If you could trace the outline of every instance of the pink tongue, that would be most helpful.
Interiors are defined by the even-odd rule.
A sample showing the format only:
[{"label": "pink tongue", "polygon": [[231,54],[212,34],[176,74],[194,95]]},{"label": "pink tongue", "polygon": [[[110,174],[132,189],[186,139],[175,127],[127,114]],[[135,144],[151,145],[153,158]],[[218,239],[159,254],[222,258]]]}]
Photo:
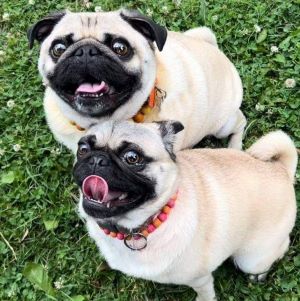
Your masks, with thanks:
[{"label": "pink tongue", "polygon": [[96,84],[84,83],[80,85],[77,89],[75,93],[97,93],[102,92],[107,90],[107,85],[103,80],[100,84]]},{"label": "pink tongue", "polygon": [[96,175],[91,175],[86,178],[83,182],[82,186],[82,190],[84,195],[90,198],[98,201],[105,202],[107,201],[108,189],[108,185],[106,181],[102,178]]}]

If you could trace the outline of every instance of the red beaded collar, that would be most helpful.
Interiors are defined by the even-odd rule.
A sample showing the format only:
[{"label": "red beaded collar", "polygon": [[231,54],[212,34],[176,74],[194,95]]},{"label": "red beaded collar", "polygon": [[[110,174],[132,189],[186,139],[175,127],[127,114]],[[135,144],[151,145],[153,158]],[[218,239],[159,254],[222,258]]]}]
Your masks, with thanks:
[{"label": "red beaded collar", "polygon": [[169,214],[174,206],[177,199],[178,191],[169,199],[167,204],[156,214],[149,219],[140,228],[132,230],[127,230],[127,231],[123,228],[124,230],[119,232],[115,231],[112,231],[98,223],[99,226],[107,236],[118,239],[124,241],[125,246],[134,251],[144,249],[147,245],[147,239],[148,235],[154,232],[163,223],[167,220]]}]

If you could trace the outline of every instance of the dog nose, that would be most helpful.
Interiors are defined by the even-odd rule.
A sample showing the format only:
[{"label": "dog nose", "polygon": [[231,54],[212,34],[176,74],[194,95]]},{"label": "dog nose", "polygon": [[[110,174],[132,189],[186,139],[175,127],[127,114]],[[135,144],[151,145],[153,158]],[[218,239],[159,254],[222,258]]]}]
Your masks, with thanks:
[{"label": "dog nose", "polygon": [[90,158],[89,163],[90,165],[94,167],[99,166],[108,166],[109,164],[109,159],[106,157],[101,155],[99,156],[94,156]]},{"label": "dog nose", "polygon": [[92,45],[84,45],[74,51],[73,55],[78,57],[87,56],[93,57],[94,56],[99,55],[101,54],[99,49],[96,46]]}]

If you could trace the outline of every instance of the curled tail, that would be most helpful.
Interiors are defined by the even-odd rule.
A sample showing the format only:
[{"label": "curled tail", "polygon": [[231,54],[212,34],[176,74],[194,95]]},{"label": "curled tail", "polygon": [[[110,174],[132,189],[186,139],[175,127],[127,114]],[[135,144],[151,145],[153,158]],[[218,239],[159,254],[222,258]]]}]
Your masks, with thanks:
[{"label": "curled tail", "polygon": [[250,147],[246,152],[258,159],[264,161],[269,161],[273,160],[282,163],[286,170],[290,179],[294,181],[295,174],[297,165],[297,150],[292,140],[288,135],[281,131],[274,131],[261,138]]},{"label": "curled tail", "polygon": [[216,37],[212,30],[207,27],[203,26],[204,27],[199,27],[191,29],[185,32],[184,33],[184,34],[194,38],[203,40],[213,45],[214,46],[218,47]]}]

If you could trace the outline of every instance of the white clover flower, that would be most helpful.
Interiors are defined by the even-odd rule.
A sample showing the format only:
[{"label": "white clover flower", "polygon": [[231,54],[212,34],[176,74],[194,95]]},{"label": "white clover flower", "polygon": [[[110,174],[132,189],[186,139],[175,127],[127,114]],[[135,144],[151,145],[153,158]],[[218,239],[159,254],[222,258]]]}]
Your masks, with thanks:
[{"label": "white clover flower", "polygon": [[1,50],[0,51],[0,57],[6,56],[5,55],[5,51]]},{"label": "white clover flower", "polygon": [[9,108],[13,108],[15,106],[15,102],[13,100],[9,100],[8,102],[7,100],[7,107]]},{"label": "white clover flower", "polygon": [[278,47],[274,45],[272,45],[270,49],[271,51],[271,53],[278,53],[279,51]]},{"label": "white clover flower", "polygon": [[257,24],[255,24],[254,27],[256,33],[257,33],[261,32],[262,28]]},{"label": "white clover flower", "polygon": [[61,152],[60,148],[55,148],[51,150],[51,153],[55,155],[59,155]]},{"label": "white clover flower", "polygon": [[213,21],[217,21],[219,17],[217,16],[219,15],[215,15],[211,17],[213,18],[212,19]]},{"label": "white clover flower", "polygon": [[29,0],[28,3],[30,5],[34,5],[35,4],[35,0]]},{"label": "white clover flower", "polygon": [[177,7],[181,5],[182,0],[173,0],[173,2]]},{"label": "white clover flower", "polygon": [[86,8],[90,8],[92,4],[91,2],[87,0],[83,0],[83,3]]},{"label": "white clover flower", "polygon": [[255,109],[260,112],[263,112],[265,108],[265,106],[259,103],[258,102],[255,106]]},{"label": "white clover flower", "polygon": [[16,152],[20,151],[21,147],[19,144],[15,144],[14,146],[13,144],[13,150]]},{"label": "white clover flower", "polygon": [[2,16],[3,21],[9,21],[10,19],[10,14],[8,13],[4,13]]},{"label": "white clover flower", "polygon": [[58,277],[60,278],[56,281],[54,283],[55,288],[59,290],[63,288],[63,282],[64,282],[62,278],[63,277]]},{"label": "white clover flower", "polygon": [[168,13],[168,8],[165,4],[163,7],[162,5],[162,11],[166,13],[167,11]]},{"label": "white clover flower", "polygon": [[4,155],[5,151],[4,149],[0,149],[0,157],[2,157]]},{"label": "white clover flower", "polygon": [[8,32],[6,35],[6,38],[9,39],[13,38],[13,37],[12,33]]},{"label": "white clover flower", "polygon": [[63,287],[62,283],[59,281],[55,281],[54,284],[55,288],[59,290],[60,289]]},{"label": "white clover flower", "polygon": [[96,11],[94,12],[102,12],[103,11],[101,6],[96,6],[94,10]]},{"label": "white clover flower", "polygon": [[285,80],[284,84],[286,88],[294,88],[296,86],[296,82],[295,79],[291,78],[289,78]]},{"label": "white clover flower", "polygon": [[151,17],[153,15],[153,11],[149,8],[146,9],[146,14]]}]

